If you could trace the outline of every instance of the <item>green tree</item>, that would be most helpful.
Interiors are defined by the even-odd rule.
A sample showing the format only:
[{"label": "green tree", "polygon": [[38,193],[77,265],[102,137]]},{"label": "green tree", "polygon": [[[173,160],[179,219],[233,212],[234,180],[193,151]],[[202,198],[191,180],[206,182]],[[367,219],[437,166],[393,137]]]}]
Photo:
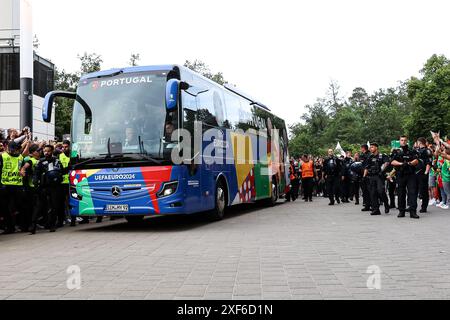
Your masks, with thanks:
[{"label": "green tree", "polygon": [[[73,101],[68,99],[61,98],[57,98],[55,102],[55,134],[60,140],[64,134],[66,134],[70,132],[71,117],[73,105]],[[59,70],[58,67],[55,71],[55,90],[68,91],[75,92],[79,79],[79,73],[69,73],[64,70]]]},{"label": "green tree", "polygon": [[434,55],[428,59],[421,71],[422,78],[411,77],[407,82],[407,93],[412,102],[412,113],[408,118],[405,126],[411,138],[416,138],[422,136],[429,137],[431,131],[440,131],[442,136],[450,134],[450,61],[443,55]]},{"label": "green tree", "polygon": [[323,135],[330,121],[330,118],[326,111],[327,108],[325,99],[318,99],[314,105],[307,105],[305,108],[309,111],[301,116],[302,122],[290,126],[291,136],[291,140],[289,144],[290,153],[295,156],[305,153],[312,154],[319,154],[320,149],[323,145]]},{"label": "green tree", "polygon": [[93,72],[100,71],[103,60],[100,55],[98,55],[95,53],[90,53],[84,52],[84,54],[80,56],[81,55],[76,56],[80,59],[81,65],[81,66],[80,70],[82,74]]},{"label": "green tree", "polygon": [[[94,53],[89,54],[85,52],[82,56],[78,55],[80,62],[80,71],[78,72],[70,73],[63,70],[56,69],[55,74],[55,90],[70,91],[75,92],[80,78],[81,74],[92,72],[99,71],[101,67],[102,60],[101,56]],[[58,98],[55,102],[55,134],[60,140],[64,134],[68,134],[70,131],[71,122],[73,106],[73,101],[68,99]]]},{"label": "green tree", "polygon": [[359,114],[354,112],[349,106],[343,107],[338,111],[333,119],[329,124],[324,134],[325,141],[329,143],[333,143],[335,146],[337,142],[340,142],[343,147],[347,144],[352,144],[359,143],[362,141],[364,134],[364,130],[362,118]]},{"label": "green tree", "polygon": [[369,96],[365,89],[361,87],[358,87],[353,90],[352,95],[348,98],[348,103],[352,109],[358,112],[367,113],[370,109],[370,101]]},{"label": "green tree", "polygon": [[336,115],[343,106],[344,105],[343,100],[343,99],[340,95],[340,87],[337,81],[331,79],[326,96],[326,102],[329,111],[332,116]]},{"label": "green tree", "polygon": [[136,66],[138,65],[138,61],[140,61],[140,55],[139,53],[135,54],[132,53],[130,57],[129,64],[131,66]]}]

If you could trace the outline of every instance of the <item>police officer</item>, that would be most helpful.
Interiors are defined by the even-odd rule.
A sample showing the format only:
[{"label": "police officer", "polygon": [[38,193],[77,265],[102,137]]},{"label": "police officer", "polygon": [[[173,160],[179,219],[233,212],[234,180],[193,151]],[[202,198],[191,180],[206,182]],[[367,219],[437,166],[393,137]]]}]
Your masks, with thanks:
[{"label": "police officer", "polygon": [[16,218],[14,213],[19,212],[21,226],[22,232],[27,230],[25,214],[23,210],[24,197],[23,180],[20,174],[20,170],[25,156],[27,156],[29,151],[29,141],[24,142],[25,147],[23,152],[21,154],[21,145],[11,140],[8,145],[7,152],[2,152],[0,159],[1,183],[1,190],[5,204],[1,204],[5,207],[5,214],[4,218],[6,226],[6,230],[2,233],[7,234],[15,232]]},{"label": "police officer", "polygon": [[355,200],[355,205],[359,205],[360,191],[360,183],[363,176],[363,167],[361,162],[360,161],[359,157],[359,153],[355,153],[355,156],[353,161],[350,166],[349,178],[350,180],[350,198],[354,198]]},{"label": "police officer", "polygon": [[335,156],[334,157],[333,149],[328,149],[328,157],[324,161],[324,176],[326,183],[326,187],[328,196],[330,201],[329,205],[335,205],[335,198],[337,203],[340,203],[340,193],[339,186],[341,178],[341,160]]},{"label": "police officer", "polygon": [[55,232],[56,228],[56,222],[57,216],[61,209],[60,191],[63,178],[63,165],[53,154],[55,148],[51,145],[46,145],[44,148],[44,158],[41,158],[36,166],[33,179],[33,184],[37,185],[41,188],[47,202],[49,210],[49,226],[50,232]]},{"label": "police officer", "polygon": [[298,173],[295,168],[294,161],[292,158],[290,161],[289,173],[290,175],[290,181],[291,187],[289,191],[287,192],[286,197],[286,201],[290,202],[291,198],[293,202],[297,199],[299,190],[299,180]]},{"label": "police officer", "polygon": [[[363,200],[363,207],[360,211],[371,211],[370,206],[370,196],[368,188],[368,177],[361,177],[361,181],[360,184],[362,192]],[[360,160],[363,166],[363,169],[366,165],[366,162],[370,156],[369,147],[367,144],[363,144],[360,148]]]},{"label": "police officer", "polygon": [[[63,227],[64,222],[66,218],[68,209],[69,193],[69,179],[68,170],[70,159],[70,141],[64,139],[62,146],[62,151],[59,155],[58,158],[62,165],[64,170],[63,180],[61,186],[61,196],[60,194],[61,203],[60,207],[62,211],[58,213],[58,227]],[[71,225],[74,225],[77,217],[73,216],[71,218]]]},{"label": "police officer", "polygon": [[347,151],[345,157],[343,161],[342,170],[342,202],[345,203],[349,203],[349,198],[353,198],[353,194],[351,194],[351,188],[352,180],[350,179],[351,175],[351,169],[350,169],[353,162],[351,151]]},{"label": "police officer", "polygon": [[372,210],[371,215],[380,215],[379,205],[379,198],[383,201],[385,208],[385,213],[389,213],[389,205],[385,190],[385,183],[384,174],[388,165],[389,167],[390,160],[388,156],[379,153],[377,143],[371,143],[370,148],[371,154],[369,158],[366,162],[366,165],[364,171],[364,176],[368,178],[368,185],[371,202],[371,206]]},{"label": "police officer", "polygon": [[34,185],[33,180],[33,176],[36,166],[38,162],[41,157],[40,147],[36,144],[32,144],[29,148],[30,155],[24,159],[24,164],[21,169],[20,175],[24,178],[24,185],[28,201],[26,203],[26,211],[28,215],[31,213],[31,216],[29,220],[30,224],[29,230],[31,234],[36,234],[37,221],[39,217],[42,212],[43,207],[42,202],[42,198],[39,189]]},{"label": "police officer", "polygon": [[417,210],[417,179],[415,173],[416,167],[419,162],[417,158],[417,154],[413,150],[409,149],[407,142],[408,142],[407,136],[400,136],[400,149],[395,149],[391,157],[391,164],[395,167],[396,171],[398,191],[398,206],[399,212],[398,217],[405,217],[406,207],[406,197],[408,194],[408,205],[410,213],[410,217],[413,218],[418,219]]},{"label": "police officer", "polygon": [[422,137],[417,139],[418,149],[417,148],[418,158],[419,162],[416,168],[417,186],[418,186],[417,190],[420,197],[422,201],[421,206],[420,213],[426,213],[429,200],[428,185],[429,177],[429,173],[431,168],[432,158],[432,154],[431,150],[427,148],[426,143],[426,139]]},{"label": "police officer", "polygon": [[[397,187],[396,169],[390,164],[386,171],[386,175],[387,187],[388,192],[389,206],[392,210],[396,208],[395,201],[395,194]],[[391,154],[393,151],[395,150],[391,150]]]}]

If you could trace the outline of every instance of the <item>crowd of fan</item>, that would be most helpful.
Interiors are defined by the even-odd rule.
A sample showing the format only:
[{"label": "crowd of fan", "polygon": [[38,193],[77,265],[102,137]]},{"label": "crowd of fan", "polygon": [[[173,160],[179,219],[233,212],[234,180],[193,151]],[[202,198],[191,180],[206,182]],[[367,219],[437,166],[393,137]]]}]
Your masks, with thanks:
[{"label": "crowd of fan", "polygon": [[[68,176],[70,156],[70,142],[66,140],[61,142],[55,140],[47,141],[32,139],[32,133],[26,126],[23,130],[11,129],[0,129],[0,170],[1,174],[0,187],[0,229],[7,234],[19,231],[34,234],[41,229],[47,229],[52,232],[68,224],[75,226],[77,221],[80,224],[89,223],[90,218],[82,218],[70,216],[68,206],[69,182]],[[103,218],[99,217],[96,222],[101,222]]]}]

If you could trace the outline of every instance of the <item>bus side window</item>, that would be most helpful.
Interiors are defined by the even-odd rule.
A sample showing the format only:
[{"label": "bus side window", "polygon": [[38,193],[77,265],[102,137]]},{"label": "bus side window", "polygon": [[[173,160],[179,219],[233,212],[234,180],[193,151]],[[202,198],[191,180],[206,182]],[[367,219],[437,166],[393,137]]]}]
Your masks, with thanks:
[{"label": "bus side window", "polygon": [[240,106],[239,99],[235,96],[229,92],[225,92],[224,96],[225,100],[225,104],[227,112],[226,111],[227,116],[227,120],[226,120],[229,124],[231,128],[235,129],[238,126],[239,122],[239,112]]},{"label": "bus side window", "polygon": [[196,111],[188,109],[184,109],[183,120],[183,128],[189,132],[191,139],[191,152],[190,157],[191,159],[194,155],[194,140],[198,135],[196,136],[194,133],[195,123],[194,123],[196,119]]},{"label": "bus side window", "polygon": [[196,97],[197,99],[198,120],[203,122],[203,130],[207,130],[211,127],[217,127],[219,126],[217,122],[214,110],[214,104],[213,91],[209,89],[208,91],[201,93]]}]

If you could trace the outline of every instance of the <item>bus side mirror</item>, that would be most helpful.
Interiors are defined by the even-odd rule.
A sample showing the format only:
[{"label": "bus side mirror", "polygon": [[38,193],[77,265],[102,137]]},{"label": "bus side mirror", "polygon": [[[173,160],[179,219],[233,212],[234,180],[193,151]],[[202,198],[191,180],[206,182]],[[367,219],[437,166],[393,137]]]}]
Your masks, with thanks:
[{"label": "bus side mirror", "polygon": [[166,107],[167,111],[169,111],[173,110],[177,107],[178,97],[179,93],[180,81],[176,79],[170,79],[167,81],[166,88]]},{"label": "bus side mirror", "polygon": [[42,109],[42,117],[44,122],[49,122],[51,121],[51,117],[54,99],[57,97],[62,97],[71,99],[75,99],[76,97],[76,93],[72,92],[60,91],[52,91],[47,93],[44,99],[44,101]]}]

